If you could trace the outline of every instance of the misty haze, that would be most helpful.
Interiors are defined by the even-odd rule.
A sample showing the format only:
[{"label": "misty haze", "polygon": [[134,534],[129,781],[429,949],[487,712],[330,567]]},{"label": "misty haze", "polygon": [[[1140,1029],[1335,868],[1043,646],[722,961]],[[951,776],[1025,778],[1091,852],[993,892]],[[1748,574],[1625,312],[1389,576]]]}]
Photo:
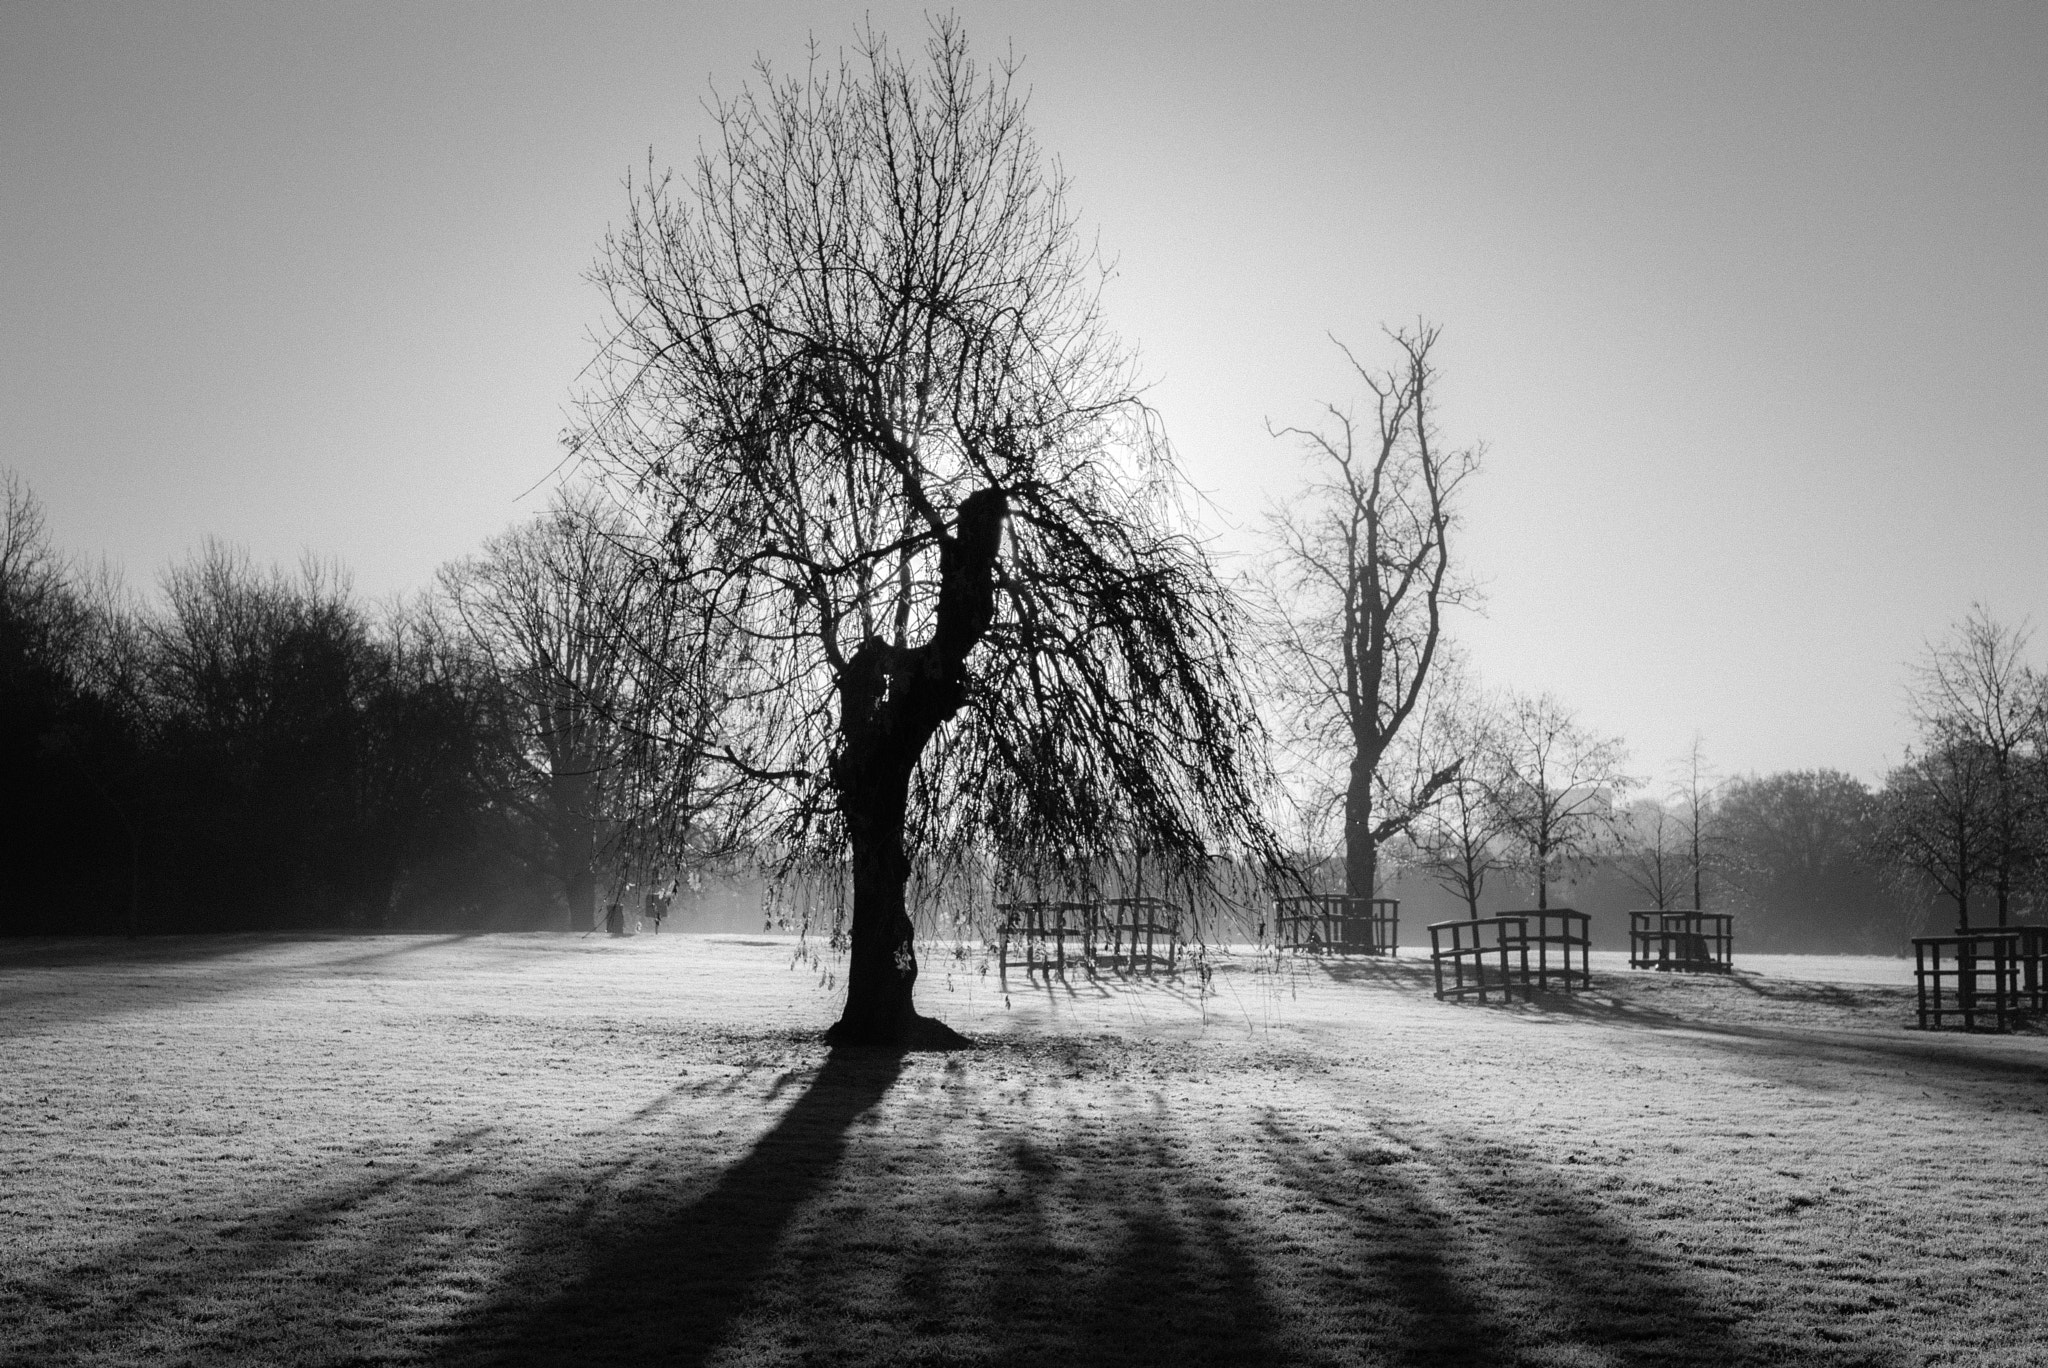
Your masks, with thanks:
[{"label": "misty haze", "polygon": [[2048,495],[2048,9],[2018,5],[1217,8],[1012,6],[271,7],[193,0],[155,7],[13,6],[0,23],[0,1365],[2048,1365],[2048,657],[2039,541]]}]

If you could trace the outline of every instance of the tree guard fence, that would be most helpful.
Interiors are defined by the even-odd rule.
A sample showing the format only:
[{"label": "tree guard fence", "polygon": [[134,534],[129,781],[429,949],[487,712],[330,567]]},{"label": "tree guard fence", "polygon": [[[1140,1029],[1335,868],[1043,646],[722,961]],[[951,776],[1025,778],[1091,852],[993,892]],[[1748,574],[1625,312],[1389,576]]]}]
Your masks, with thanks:
[{"label": "tree guard fence", "polygon": [[1074,960],[1085,964],[1092,950],[1097,908],[1092,902],[1057,902],[998,903],[999,973],[1005,976],[1012,963],[1020,965],[1028,976],[1035,973],[1065,975],[1072,943]]},{"label": "tree guard fence", "polygon": [[999,973],[1006,978],[1009,967],[1018,966],[1028,975],[1063,976],[1073,963],[1092,974],[1100,967],[1125,972],[1176,971],[1183,934],[1184,913],[1177,904],[1151,896],[1086,901],[1046,901],[997,904]]},{"label": "tree guard fence", "polygon": [[1673,972],[1698,973],[1732,973],[1732,915],[1691,910],[1656,910],[1630,911],[1630,968]]},{"label": "tree guard fence", "polygon": [[1176,904],[1155,897],[1132,897],[1105,900],[1100,906],[1098,927],[1101,937],[1095,952],[1095,962],[1115,969],[1153,971],[1163,968],[1170,973],[1176,969],[1178,949],[1181,940],[1182,910]]},{"label": "tree guard fence", "polygon": [[1353,897],[1341,894],[1317,894],[1276,898],[1274,922],[1275,944],[1283,950],[1312,953],[1395,955],[1398,948],[1399,899]]},{"label": "tree guard fence", "polygon": [[1556,984],[1567,991],[1590,987],[1590,916],[1567,907],[1514,912],[1485,918],[1467,918],[1430,924],[1431,957],[1438,999],[1473,997],[1485,1002],[1491,992],[1511,1001],[1518,990],[1525,1001]]},{"label": "tree guard fence", "polygon": [[1948,934],[1913,938],[1919,1029],[2005,1032],[2048,1007],[2048,928],[2038,927],[1971,928]]}]

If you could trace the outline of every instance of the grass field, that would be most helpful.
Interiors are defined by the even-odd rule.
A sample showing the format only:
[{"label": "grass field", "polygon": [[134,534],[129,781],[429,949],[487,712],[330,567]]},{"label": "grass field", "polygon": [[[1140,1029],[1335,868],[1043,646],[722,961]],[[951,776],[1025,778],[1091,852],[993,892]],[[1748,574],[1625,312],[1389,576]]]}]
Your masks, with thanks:
[{"label": "grass field", "polygon": [[1635,974],[1597,956],[1592,994],[1509,1007],[1436,1003],[1423,965],[1221,959],[1210,981],[1002,988],[971,959],[927,962],[921,1001],[979,1042],[972,1053],[828,1057],[817,1036],[834,1014],[836,965],[783,939],[505,936],[0,943],[0,1360],[10,1364],[1747,1364],[2048,1364],[2048,1037],[1968,1038],[1908,1031],[1911,992],[1892,965],[1770,963],[1718,981]]}]

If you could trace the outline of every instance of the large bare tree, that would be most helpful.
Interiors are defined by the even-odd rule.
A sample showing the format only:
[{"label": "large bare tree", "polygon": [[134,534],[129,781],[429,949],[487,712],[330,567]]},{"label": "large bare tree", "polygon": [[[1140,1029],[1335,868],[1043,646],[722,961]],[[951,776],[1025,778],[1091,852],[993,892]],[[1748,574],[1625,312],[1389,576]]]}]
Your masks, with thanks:
[{"label": "large bare tree", "polygon": [[919,62],[869,30],[850,52],[786,79],[762,64],[756,80],[716,106],[717,133],[687,178],[650,174],[596,267],[612,313],[574,444],[641,508],[648,552],[715,606],[739,643],[735,707],[705,748],[706,763],[768,797],[774,853],[843,862],[852,888],[851,948],[838,1043],[947,1044],[958,1037],[917,1014],[910,874],[975,850],[1001,858],[1076,861],[1135,848],[1198,869],[1232,836],[1256,838],[1256,721],[1231,668],[1234,609],[1194,539],[1177,530],[1178,474],[1099,307],[1103,272],[1075,225],[1064,182],[1038,151],[1010,70],[978,67],[956,22],[938,19]]},{"label": "large bare tree", "polygon": [[1457,491],[1478,465],[1478,452],[1444,445],[1434,419],[1436,328],[1420,325],[1388,333],[1400,358],[1391,369],[1373,370],[1339,344],[1366,392],[1365,412],[1328,403],[1318,426],[1277,428],[1274,435],[1296,437],[1307,454],[1311,474],[1301,492],[1270,516],[1273,555],[1262,581],[1271,641],[1270,688],[1301,769],[1322,792],[1309,800],[1340,811],[1346,894],[1365,899],[1375,893],[1381,847],[1408,830],[1458,773],[1458,756],[1425,770],[1388,762],[1400,737],[1417,722],[1442,645],[1444,609],[1462,600],[1451,547]]}]

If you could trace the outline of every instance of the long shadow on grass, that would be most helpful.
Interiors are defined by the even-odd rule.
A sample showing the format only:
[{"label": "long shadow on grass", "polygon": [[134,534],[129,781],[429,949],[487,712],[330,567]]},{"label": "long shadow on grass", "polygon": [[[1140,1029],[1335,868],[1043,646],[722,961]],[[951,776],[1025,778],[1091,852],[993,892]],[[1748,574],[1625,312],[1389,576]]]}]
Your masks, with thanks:
[{"label": "long shadow on grass", "polygon": [[1174,1154],[1174,1125],[1162,1115],[1136,1117],[1099,1141],[1076,1143],[1014,1131],[1002,1142],[996,1195],[962,1203],[976,1230],[967,1238],[978,1250],[947,1265],[936,1247],[924,1246],[925,1268],[906,1269],[901,1281],[916,1338],[907,1357],[921,1363],[1063,1364],[1094,1368],[1172,1368],[1293,1362],[1279,1336],[1279,1316],[1265,1294],[1258,1251],[1243,1235],[1229,1195]]},{"label": "long shadow on grass", "polygon": [[885,1094],[901,1072],[901,1057],[885,1052],[842,1051],[833,1053],[810,1085],[766,1135],[703,1196],[679,1211],[663,1210],[660,1193],[636,1190],[629,1197],[640,1210],[609,1227],[585,1232],[584,1246],[563,1283],[546,1285],[558,1258],[546,1254],[513,1274],[492,1304],[454,1328],[436,1363],[450,1365],[702,1365],[752,1298],[793,1216],[829,1183],[843,1158],[849,1130]]},{"label": "long shadow on grass", "polygon": [[[1860,1058],[1909,1067],[1915,1084],[1944,1086],[1995,1081],[2027,1083],[2048,1087],[2048,1060],[2039,1055],[2015,1057],[1985,1052],[1984,1040],[1997,1038],[1948,1033],[1879,1034],[1868,1030],[1788,1027],[1700,1019],[1664,1009],[1562,993],[1539,994],[1532,1003],[1517,1003],[1512,1011],[1578,1019],[1608,1026],[1651,1031],[1684,1032],[1689,1039],[1718,1049],[1751,1055],[1765,1049],[1775,1067],[1800,1059],[1834,1063]],[[1825,993],[1815,1001],[1835,1006]],[[1777,992],[1773,997],[1788,998],[1793,994]],[[1859,995],[1857,1005],[1868,1005]]]},{"label": "long shadow on grass", "polygon": [[[859,1122],[899,1078],[898,1059],[835,1055],[771,1131],[702,1197],[664,1212],[673,1189],[690,1181],[688,1164],[664,1164],[618,1192],[611,1212],[578,1236],[573,1253],[536,1254],[503,1281],[491,1307],[449,1328],[436,1364],[702,1365],[716,1350],[733,1361],[1013,1365],[1156,1365],[1174,1368],[1315,1361],[1286,1353],[1256,1245],[1244,1238],[1229,1190],[1184,1155],[1181,1128],[1162,1103],[1116,1118],[1084,1138],[1061,1137],[1030,1097],[1095,1058],[1088,1044],[1031,1042],[952,1058],[940,1072],[920,1068],[914,1093],[891,1102],[886,1128],[858,1140],[858,1162],[846,1163]],[[550,1270],[568,1265],[566,1285],[545,1286]]]},{"label": "long shadow on grass", "polygon": [[1711,1368],[1750,1364],[1870,1362],[1865,1352],[1769,1342],[1744,1333],[1723,1296],[1703,1287],[1654,1245],[1636,1239],[1554,1167],[1517,1147],[1474,1140],[1466,1145],[1329,1144],[1270,1114],[1259,1123],[1269,1158],[1292,1190],[1313,1200],[1297,1219],[1313,1256],[1294,1258],[1298,1300],[1322,1313],[1325,1335],[1345,1361],[1388,1362],[1434,1368],[1539,1363]]},{"label": "long shadow on grass", "polygon": [[0,1279],[0,1366],[141,1361],[177,1365],[303,1360],[306,1345],[318,1344],[336,1361],[399,1350],[423,1328],[391,1312],[393,1274],[462,1223],[467,1185],[478,1172],[466,1151],[486,1133],[478,1131],[443,1142],[427,1165],[343,1166],[291,1184],[294,1198],[266,1208],[260,1195],[234,1209],[181,1214],[126,1242],[97,1248],[49,1272]]},{"label": "long shadow on grass", "polygon": [[464,942],[484,933],[406,933],[400,942],[341,957],[282,961],[269,957],[234,965],[235,957],[311,944],[347,946],[364,938],[324,933],[230,933],[123,939],[103,938],[11,944],[0,940],[0,1039],[80,1021],[115,1017],[231,997],[293,975],[343,977],[360,976],[391,960]]}]

